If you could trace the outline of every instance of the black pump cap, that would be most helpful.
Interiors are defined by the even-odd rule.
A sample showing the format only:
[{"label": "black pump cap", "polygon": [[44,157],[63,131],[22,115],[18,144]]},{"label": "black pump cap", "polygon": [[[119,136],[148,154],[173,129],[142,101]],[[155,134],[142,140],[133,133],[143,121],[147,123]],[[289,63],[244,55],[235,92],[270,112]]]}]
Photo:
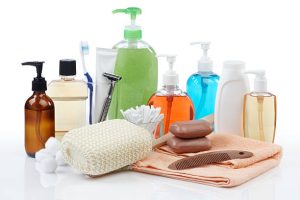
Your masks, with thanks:
[{"label": "black pump cap", "polygon": [[59,75],[64,76],[72,76],[76,75],[76,60],[70,59],[62,59],[64,60],[60,60],[59,67]]},{"label": "black pump cap", "polygon": [[34,78],[32,82],[32,91],[46,91],[47,89],[47,83],[44,77],[42,77],[42,72],[44,61],[35,61],[31,62],[25,62],[21,64],[24,65],[29,65],[34,66],[36,67],[37,77]]}]

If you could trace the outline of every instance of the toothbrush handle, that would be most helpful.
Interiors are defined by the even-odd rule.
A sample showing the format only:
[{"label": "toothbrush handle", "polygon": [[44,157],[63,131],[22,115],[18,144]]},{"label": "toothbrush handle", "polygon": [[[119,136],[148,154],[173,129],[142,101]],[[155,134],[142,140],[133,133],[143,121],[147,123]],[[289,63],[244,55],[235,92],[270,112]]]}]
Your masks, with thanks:
[{"label": "toothbrush handle", "polygon": [[85,76],[87,80],[87,84],[89,91],[89,124],[92,124],[92,108],[93,104],[92,106],[93,100],[93,82],[92,77],[88,74],[90,73],[85,72],[87,73],[84,73]]}]

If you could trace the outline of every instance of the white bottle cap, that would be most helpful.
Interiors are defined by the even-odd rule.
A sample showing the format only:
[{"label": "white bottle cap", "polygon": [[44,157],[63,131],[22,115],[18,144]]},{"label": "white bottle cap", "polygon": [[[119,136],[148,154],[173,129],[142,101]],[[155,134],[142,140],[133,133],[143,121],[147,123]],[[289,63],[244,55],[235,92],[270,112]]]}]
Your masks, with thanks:
[{"label": "white bottle cap", "polygon": [[244,74],[245,68],[245,62],[237,60],[228,60],[230,61],[225,61],[223,64],[223,69],[222,76],[226,76],[227,78],[231,80],[238,79]]},{"label": "white bottle cap", "polygon": [[163,85],[170,86],[175,86],[179,84],[179,77],[177,73],[173,70],[173,64],[175,63],[176,59],[176,55],[159,55],[156,57],[166,57],[166,59],[169,64],[169,69],[164,73],[163,78]]},{"label": "white bottle cap", "polygon": [[191,45],[198,45],[200,44],[203,51],[203,55],[202,56],[198,62],[198,71],[205,72],[212,72],[212,69],[213,61],[207,56],[210,45],[210,42],[192,42]]},{"label": "white bottle cap", "polygon": [[267,89],[267,80],[265,75],[265,73],[266,75],[265,70],[252,70],[244,72],[247,74],[252,74],[256,75],[254,82],[254,92],[268,92]]}]

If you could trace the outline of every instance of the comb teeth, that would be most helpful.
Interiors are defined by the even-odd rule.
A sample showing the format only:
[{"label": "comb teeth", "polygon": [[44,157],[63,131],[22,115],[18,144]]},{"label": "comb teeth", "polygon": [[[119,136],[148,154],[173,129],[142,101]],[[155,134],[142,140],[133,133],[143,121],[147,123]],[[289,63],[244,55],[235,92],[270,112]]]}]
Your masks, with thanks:
[{"label": "comb teeth", "polygon": [[223,161],[228,160],[230,160],[230,156],[226,153],[214,153],[212,154],[205,154],[196,156],[192,159],[189,159],[183,160],[180,162],[174,163],[175,170],[189,169],[192,168],[198,167],[200,166],[209,164]]},{"label": "comb teeth", "polygon": [[209,164],[216,163],[233,159],[244,159],[253,156],[253,153],[247,151],[229,150],[225,150],[223,151],[217,151],[199,154],[194,156],[181,159],[174,162],[168,166],[169,169],[176,170],[180,170],[194,168]]}]

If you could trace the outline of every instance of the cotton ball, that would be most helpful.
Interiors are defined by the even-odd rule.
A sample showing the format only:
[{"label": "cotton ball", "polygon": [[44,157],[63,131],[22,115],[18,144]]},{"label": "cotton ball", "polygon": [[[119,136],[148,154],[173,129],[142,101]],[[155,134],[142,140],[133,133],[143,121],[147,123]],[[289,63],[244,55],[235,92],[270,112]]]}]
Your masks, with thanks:
[{"label": "cotton ball", "polygon": [[54,173],[57,167],[57,164],[55,159],[50,157],[46,158],[41,161],[41,170],[46,173]]},{"label": "cotton ball", "polygon": [[56,152],[59,151],[60,147],[60,142],[56,139],[54,137],[50,137],[45,144],[45,146],[46,150],[54,156],[55,156]]},{"label": "cotton ball", "polygon": [[56,154],[56,159],[55,157],[58,166],[62,166],[67,164],[64,159],[63,156],[63,155],[61,151],[58,151]]},{"label": "cotton ball", "polygon": [[42,160],[46,158],[53,157],[46,149],[43,149],[39,150],[37,153],[36,151],[35,158],[37,162],[41,162]]}]

